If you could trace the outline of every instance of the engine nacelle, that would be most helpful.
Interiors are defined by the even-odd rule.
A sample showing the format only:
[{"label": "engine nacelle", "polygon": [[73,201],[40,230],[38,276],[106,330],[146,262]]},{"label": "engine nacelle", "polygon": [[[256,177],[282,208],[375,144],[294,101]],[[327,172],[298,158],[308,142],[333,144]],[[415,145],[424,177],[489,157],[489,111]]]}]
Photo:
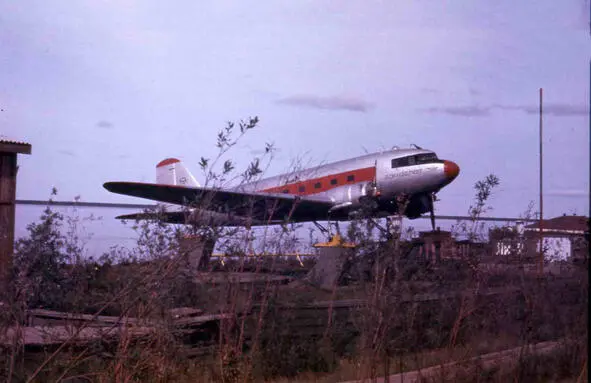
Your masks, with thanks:
[{"label": "engine nacelle", "polygon": [[372,207],[377,208],[377,203],[375,200],[378,194],[375,184],[368,182],[357,184],[344,186],[339,189],[335,196],[337,200],[344,201],[344,202],[332,208],[331,211],[344,209],[351,210],[356,210],[365,207]]},{"label": "engine nacelle", "polygon": [[406,208],[405,214],[408,218],[413,219],[420,217],[423,213],[429,212],[430,204],[429,200],[430,196],[426,194],[420,194],[412,197],[409,202]]},{"label": "engine nacelle", "polygon": [[368,182],[349,186],[348,195],[348,200],[354,204],[352,205],[360,205],[371,199],[373,200],[377,195],[377,189],[375,184]]}]

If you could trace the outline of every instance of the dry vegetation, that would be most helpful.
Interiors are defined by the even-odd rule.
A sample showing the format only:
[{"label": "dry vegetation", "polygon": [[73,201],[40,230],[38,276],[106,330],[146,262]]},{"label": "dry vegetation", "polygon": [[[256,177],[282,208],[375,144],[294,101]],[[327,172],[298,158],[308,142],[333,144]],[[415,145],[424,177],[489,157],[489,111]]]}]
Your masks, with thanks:
[{"label": "dry vegetation", "polygon": [[[0,379],[17,382],[34,381],[105,382],[160,381],[190,382],[305,381],[329,382],[371,378],[435,366],[448,366],[422,378],[426,381],[582,381],[586,380],[588,279],[586,265],[574,266],[568,274],[553,277],[533,275],[518,266],[498,273],[480,268],[478,257],[432,264],[411,257],[408,243],[383,231],[370,220],[357,220],[349,227],[349,238],[359,244],[344,286],[325,291],[303,283],[283,284],[267,280],[237,284],[223,279],[211,284],[189,266],[178,241],[186,234],[209,236],[224,244],[226,253],[239,256],[247,252],[250,239],[226,241],[245,231],[229,232],[209,226],[173,227],[150,221],[136,224],[140,240],[134,249],[116,249],[97,260],[84,258],[82,241],[76,233],[81,221],[75,217],[65,217],[48,208],[38,222],[29,225],[29,235],[17,243],[9,289],[1,293],[0,338],[5,339],[0,352]],[[26,346],[20,334],[27,326],[31,310],[38,308],[88,314],[95,318],[108,315],[121,319],[110,326],[118,331],[83,342],[77,337],[93,326],[92,321],[69,321],[69,333],[61,344]],[[214,267],[225,277],[245,270],[261,275],[279,270],[284,273],[302,268],[299,262],[290,264],[273,257],[252,263],[242,257]],[[278,253],[294,247],[293,226],[287,225],[265,233],[265,249]],[[479,185],[472,221],[462,229],[477,236],[478,219],[497,180],[489,178]],[[216,317],[199,325],[183,324],[172,310],[181,307],[197,308]],[[226,161],[218,174],[208,168],[210,161],[203,159],[202,166],[213,183],[230,180],[234,165]],[[519,347],[520,352],[495,363],[474,356]],[[217,138],[221,154],[214,163],[237,141],[230,138],[233,125]],[[258,158],[241,175],[245,182],[261,174]],[[543,353],[532,352],[529,345],[556,340],[557,345]],[[256,119],[240,125],[240,135],[256,125]],[[445,363],[464,360],[452,366]]]}]

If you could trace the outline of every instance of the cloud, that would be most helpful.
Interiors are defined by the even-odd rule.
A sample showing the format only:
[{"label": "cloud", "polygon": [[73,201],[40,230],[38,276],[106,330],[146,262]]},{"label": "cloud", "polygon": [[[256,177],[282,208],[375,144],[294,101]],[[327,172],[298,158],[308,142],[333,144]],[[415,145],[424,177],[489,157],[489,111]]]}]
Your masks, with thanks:
[{"label": "cloud", "polygon": [[[589,114],[589,110],[587,106],[582,104],[576,105],[570,104],[552,103],[547,104],[543,104],[543,113],[545,114],[557,116],[580,116]],[[495,105],[493,106],[500,109],[511,110],[517,110],[522,111],[528,114],[539,114],[539,105],[532,106],[522,105]]]},{"label": "cloud", "polygon": [[76,157],[76,154],[73,152],[69,150],[65,150],[61,149],[63,150],[58,150],[58,153],[68,156],[72,157]]},{"label": "cloud", "polygon": [[555,190],[550,190],[544,194],[548,196],[563,197],[573,198],[574,197],[586,197],[586,199],[589,195],[589,191],[588,191],[581,189],[553,189]]},{"label": "cloud", "polygon": [[477,117],[486,116],[490,114],[490,107],[470,106],[460,106],[456,107],[432,107],[421,110],[424,112],[434,114],[446,114],[458,116]]},{"label": "cloud", "polygon": [[[495,109],[508,110],[515,110],[524,112],[528,114],[539,114],[539,106],[517,105],[512,105],[494,104],[490,106],[467,105],[465,106],[439,107],[432,107],[419,109],[424,112],[434,114],[446,114],[458,116],[476,117],[487,116]],[[543,114],[550,115],[561,117],[572,116],[581,116],[588,115],[589,111],[588,107],[584,105],[552,103],[543,105]]]},{"label": "cloud", "polygon": [[103,129],[112,129],[114,128],[114,124],[108,121],[104,120],[101,120],[96,123],[96,127]]},{"label": "cloud", "polygon": [[[452,94],[464,94],[465,92],[457,90],[458,91],[453,91],[445,90],[447,91],[442,91],[438,89],[430,87],[423,87],[419,89],[421,93],[431,95],[436,95],[445,93],[449,95]],[[477,89],[473,87],[468,87],[467,91],[470,96],[478,96],[482,94],[482,92]]]},{"label": "cloud", "polygon": [[338,97],[340,96],[325,97],[310,95],[295,95],[277,100],[278,104],[288,105],[307,108],[330,110],[344,110],[360,112],[367,112],[372,106],[371,104],[363,100],[354,98]]},{"label": "cloud", "polygon": [[419,90],[423,93],[428,94],[439,94],[440,92],[439,90],[432,88],[422,88]]}]

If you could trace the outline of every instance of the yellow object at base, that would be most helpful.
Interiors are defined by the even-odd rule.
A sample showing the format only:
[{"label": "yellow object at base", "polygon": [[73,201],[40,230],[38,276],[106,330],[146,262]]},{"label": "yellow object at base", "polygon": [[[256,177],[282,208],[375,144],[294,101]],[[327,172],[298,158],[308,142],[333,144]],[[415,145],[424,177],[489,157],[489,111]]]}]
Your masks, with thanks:
[{"label": "yellow object at base", "polygon": [[356,245],[352,243],[348,243],[343,241],[342,237],[339,234],[335,234],[330,240],[329,242],[319,243],[314,244],[313,246],[316,247],[335,247],[352,248],[356,247]]}]

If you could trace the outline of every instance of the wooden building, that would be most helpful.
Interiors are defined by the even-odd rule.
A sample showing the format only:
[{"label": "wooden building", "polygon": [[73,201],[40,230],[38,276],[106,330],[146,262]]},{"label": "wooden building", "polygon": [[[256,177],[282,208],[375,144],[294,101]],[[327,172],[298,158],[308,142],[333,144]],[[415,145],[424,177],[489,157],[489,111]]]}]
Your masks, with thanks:
[{"label": "wooden building", "polygon": [[0,137],[0,288],[4,288],[2,285],[4,284],[11,264],[14,247],[15,200],[16,196],[17,154],[31,154],[31,145],[24,142],[10,140]]},{"label": "wooden building", "polygon": [[450,231],[443,231],[438,228],[434,231],[419,232],[419,237],[414,239],[412,243],[417,258],[433,263],[437,263],[442,261],[454,259],[457,260],[469,260],[467,259],[480,260],[487,252],[488,244],[484,243],[476,242],[469,240],[456,240]]},{"label": "wooden building", "polygon": [[418,257],[423,260],[436,263],[441,261],[443,259],[456,258],[455,246],[455,242],[451,235],[451,232],[447,231],[438,230],[431,231],[420,232],[418,238],[414,240],[414,246],[418,246]]}]

